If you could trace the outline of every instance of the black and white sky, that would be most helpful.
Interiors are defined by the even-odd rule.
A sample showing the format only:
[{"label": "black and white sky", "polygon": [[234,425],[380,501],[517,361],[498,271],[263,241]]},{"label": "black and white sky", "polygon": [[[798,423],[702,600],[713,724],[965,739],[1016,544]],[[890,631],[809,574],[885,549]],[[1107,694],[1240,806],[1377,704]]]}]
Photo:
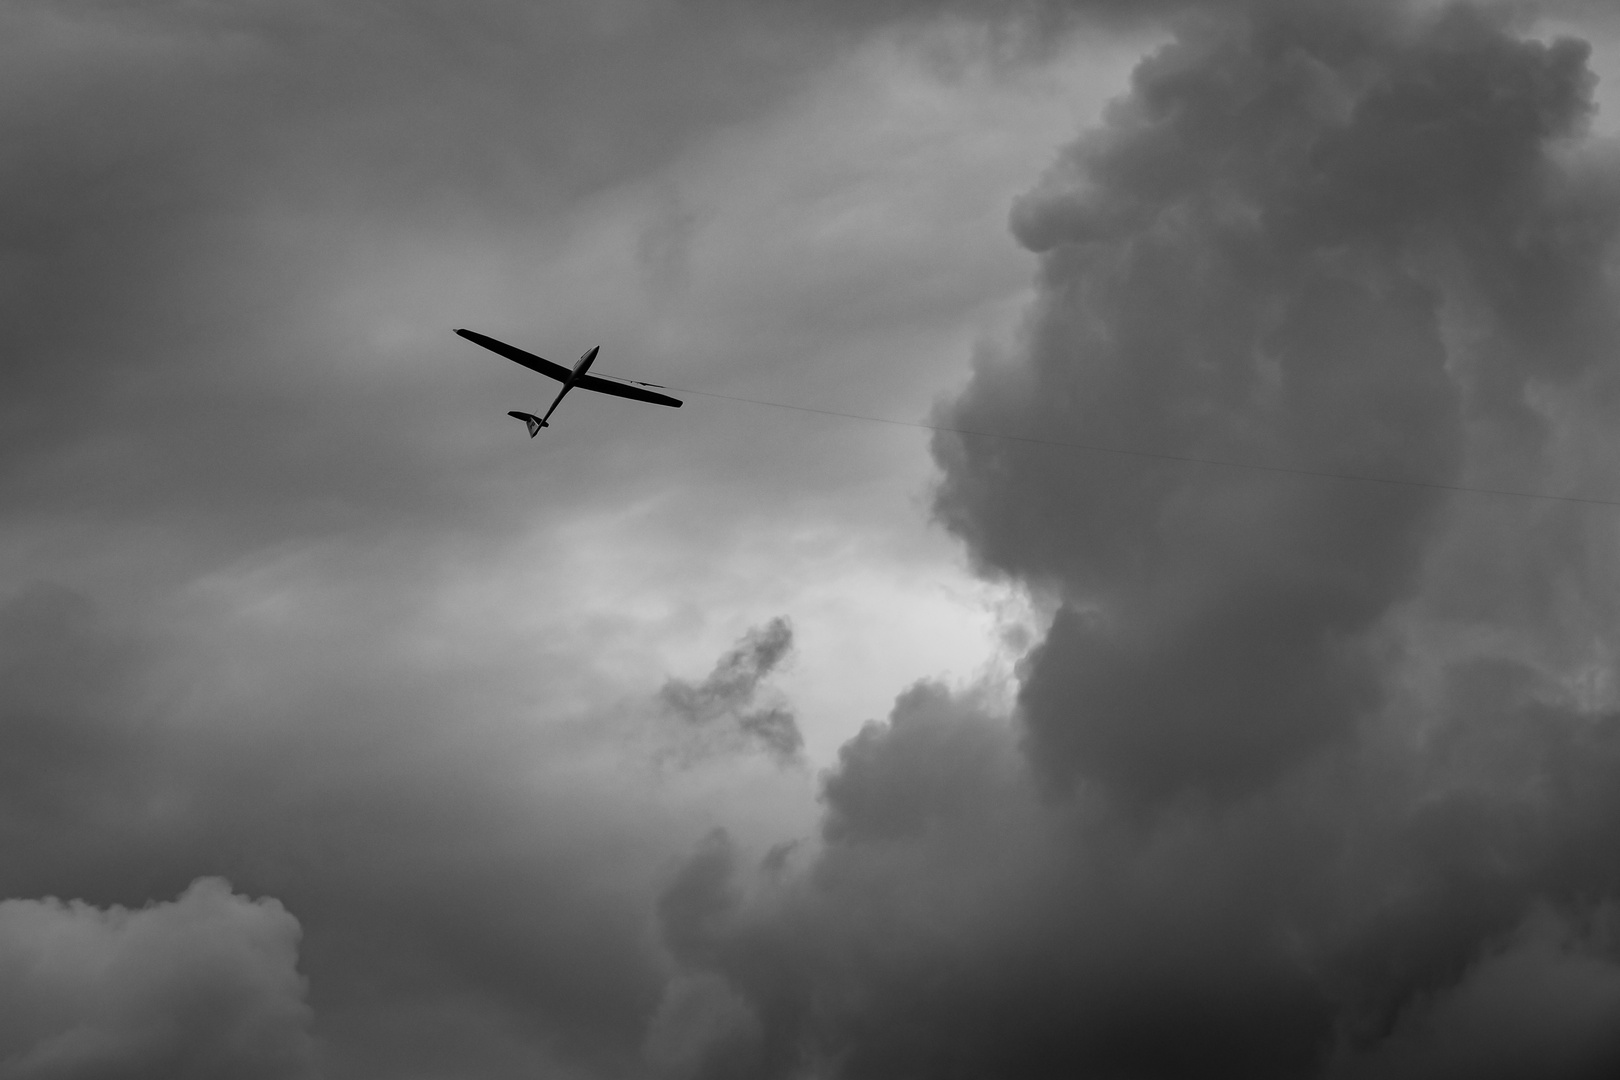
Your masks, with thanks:
[{"label": "black and white sky", "polygon": [[[1359,0],[828,0],[9,0],[0,25],[0,1079],[744,1080],[1596,1078],[1620,1075],[1620,507],[1620,411],[1620,12],[1606,3]],[[600,344],[599,370],[697,391],[679,412],[577,393],[532,443],[506,409],[544,409],[553,385],[450,334],[464,325],[565,363]],[[1175,458],[1425,482],[1386,485]],[[1539,492],[1593,502],[1473,494],[1460,487]]]}]

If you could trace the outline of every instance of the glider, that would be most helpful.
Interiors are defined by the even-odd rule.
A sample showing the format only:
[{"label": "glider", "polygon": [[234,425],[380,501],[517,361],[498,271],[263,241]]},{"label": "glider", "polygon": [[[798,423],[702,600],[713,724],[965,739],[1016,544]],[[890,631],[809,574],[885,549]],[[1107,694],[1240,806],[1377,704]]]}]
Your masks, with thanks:
[{"label": "glider", "polygon": [[532,439],[541,429],[549,426],[549,417],[566,394],[575,387],[629,399],[678,408],[683,404],[680,400],[642,388],[656,384],[622,382],[587,374],[601,347],[594,346],[581,356],[572,369],[471,330],[457,328],[454,333],[472,342],[562,383],[561,389],[544,415],[539,417],[521,411],[510,411],[508,415],[525,421]]}]

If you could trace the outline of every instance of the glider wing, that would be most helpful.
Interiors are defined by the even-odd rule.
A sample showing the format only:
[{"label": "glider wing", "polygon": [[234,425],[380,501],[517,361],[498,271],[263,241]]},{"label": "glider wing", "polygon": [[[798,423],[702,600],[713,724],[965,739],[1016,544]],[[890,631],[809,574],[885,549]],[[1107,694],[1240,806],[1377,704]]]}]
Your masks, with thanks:
[{"label": "glider wing", "polygon": [[677,399],[636,386],[610,380],[587,374],[580,377],[575,385],[580,388],[644,402],[680,408],[683,403]]},{"label": "glider wing", "polygon": [[561,382],[566,382],[572,374],[571,369],[487,336],[467,329],[455,329],[456,334],[521,365]]}]

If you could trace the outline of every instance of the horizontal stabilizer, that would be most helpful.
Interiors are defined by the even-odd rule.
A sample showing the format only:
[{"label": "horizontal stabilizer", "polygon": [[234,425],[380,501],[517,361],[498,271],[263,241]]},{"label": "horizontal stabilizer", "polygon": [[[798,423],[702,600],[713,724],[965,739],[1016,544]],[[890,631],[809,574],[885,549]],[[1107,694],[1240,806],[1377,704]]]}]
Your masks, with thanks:
[{"label": "horizontal stabilizer", "polygon": [[550,425],[545,420],[528,413],[517,411],[509,411],[508,415],[522,420],[526,423],[531,439],[537,434],[539,430]]}]

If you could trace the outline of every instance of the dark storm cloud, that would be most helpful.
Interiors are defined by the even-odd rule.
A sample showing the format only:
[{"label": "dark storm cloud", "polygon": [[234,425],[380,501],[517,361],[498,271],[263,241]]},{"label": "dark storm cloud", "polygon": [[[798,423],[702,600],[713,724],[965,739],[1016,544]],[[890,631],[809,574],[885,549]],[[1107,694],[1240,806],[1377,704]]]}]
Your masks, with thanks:
[{"label": "dark storm cloud", "polygon": [[[713,671],[699,684],[671,678],[660,691],[660,702],[673,714],[711,740],[754,742],[782,762],[794,760],[802,748],[803,740],[792,711],[783,703],[757,703],[764,681],[787,659],[793,644],[792,626],[785,617],[777,617],[764,626],[749,630],[735,648],[719,659]],[[716,736],[712,725],[722,723],[724,730]]]},{"label": "dark storm cloud", "polygon": [[[1044,185],[1014,209],[1014,231],[1043,259],[1044,315],[1031,326],[1028,363],[979,369],[974,384],[945,418],[951,426],[1066,436],[1130,449],[1445,483],[1459,478],[1465,391],[1447,372],[1442,283],[1422,274],[1416,258],[1454,258],[1507,332],[1534,337],[1500,346],[1513,374],[1481,373],[1485,384],[1532,377],[1536,365],[1589,362],[1531,319],[1590,348],[1605,338],[1582,323],[1602,278],[1594,273],[1608,229],[1551,242],[1574,225],[1562,205],[1569,182],[1546,160],[1550,140],[1575,132],[1589,109],[1583,45],[1518,43],[1464,10],[1445,17],[1407,46],[1367,39],[1377,31],[1349,12],[1326,19],[1303,6],[1189,33],[1141,67],[1108,128],[1074,146]],[[1378,697],[1368,633],[1412,589],[1438,492],[1298,482],[1253,473],[1054,454],[1044,447],[942,437],[937,445],[948,472],[938,510],[991,570],[1054,585],[1063,602],[1047,640],[1029,659],[1021,697],[1040,766],[1061,778],[1084,771],[1155,799],[1191,789],[1245,791],[1345,731]]]},{"label": "dark storm cloud", "polygon": [[1571,923],[1548,911],[1533,912],[1517,932],[1464,973],[1451,993],[1434,1002],[1419,1004],[1396,1028],[1384,1046],[1344,1070],[1344,1075],[1390,1077],[1450,1077],[1599,1076],[1620,1059],[1620,1031],[1613,1022],[1620,1013],[1620,966],[1599,957],[1614,950],[1613,908]]},{"label": "dark storm cloud", "polygon": [[[1106,826],[1081,831],[1035,799],[1011,735],[976,702],[924,685],[901,696],[888,725],[871,725],[845,748],[826,788],[825,848],[802,882],[755,884],[737,852],[713,840],[672,886],[664,905],[665,935],[679,958],[696,968],[721,974],[752,1008],[715,1042],[705,1075],[788,1075],[810,1061],[839,1076],[1289,1075],[1310,1063],[1332,1020],[1322,994],[1268,923],[1276,905],[1220,861],[1261,861],[1209,836],[1166,837],[1158,851]],[[1208,862],[1188,859],[1190,847],[1211,842]]]},{"label": "dark storm cloud", "polygon": [[[720,981],[705,1054],[687,1056],[689,1075],[983,1076],[1607,1076],[1620,1066],[1614,914],[1620,889],[1620,706],[1613,637],[1616,523],[1599,510],[1126,458],[940,434],[938,513],[987,573],[1022,582],[1057,608],[1050,630],[1018,671],[1018,712],[1009,725],[976,699],[922,686],[847,745],[824,786],[823,850],[797,874],[753,864],[740,846],[712,837],[665,894],[664,938],[691,973]],[[1013,212],[1014,233],[1041,256],[1038,296],[1017,350],[978,362],[968,388],[938,415],[950,427],[1342,473],[1611,494],[1616,333],[1611,271],[1620,183],[1609,148],[1582,143],[1593,83],[1581,42],[1529,40],[1480,10],[1307,3],[1207,9],[1138,68],[1130,91]]]},{"label": "dark storm cloud", "polygon": [[1506,693],[1493,715],[1457,700],[1438,718],[1457,745],[1414,751],[1408,732],[1373,734],[1349,761],[1302,772],[1239,808],[1173,814],[1146,828],[1094,800],[1053,802],[1031,781],[1012,733],[974,702],[925,686],[903,695],[887,725],[872,725],[846,747],[826,786],[825,848],[800,879],[752,864],[724,837],[713,837],[672,882],[661,910],[666,942],[688,968],[719,977],[730,996],[713,991],[704,1050],[687,1076],[790,1075],[810,1062],[845,1077],[988,1075],[1033,1076],[1607,1076],[1620,1059],[1613,1032],[1620,959],[1612,931],[1620,828],[1620,757],[1611,728],[1618,717],[1539,711]]}]

